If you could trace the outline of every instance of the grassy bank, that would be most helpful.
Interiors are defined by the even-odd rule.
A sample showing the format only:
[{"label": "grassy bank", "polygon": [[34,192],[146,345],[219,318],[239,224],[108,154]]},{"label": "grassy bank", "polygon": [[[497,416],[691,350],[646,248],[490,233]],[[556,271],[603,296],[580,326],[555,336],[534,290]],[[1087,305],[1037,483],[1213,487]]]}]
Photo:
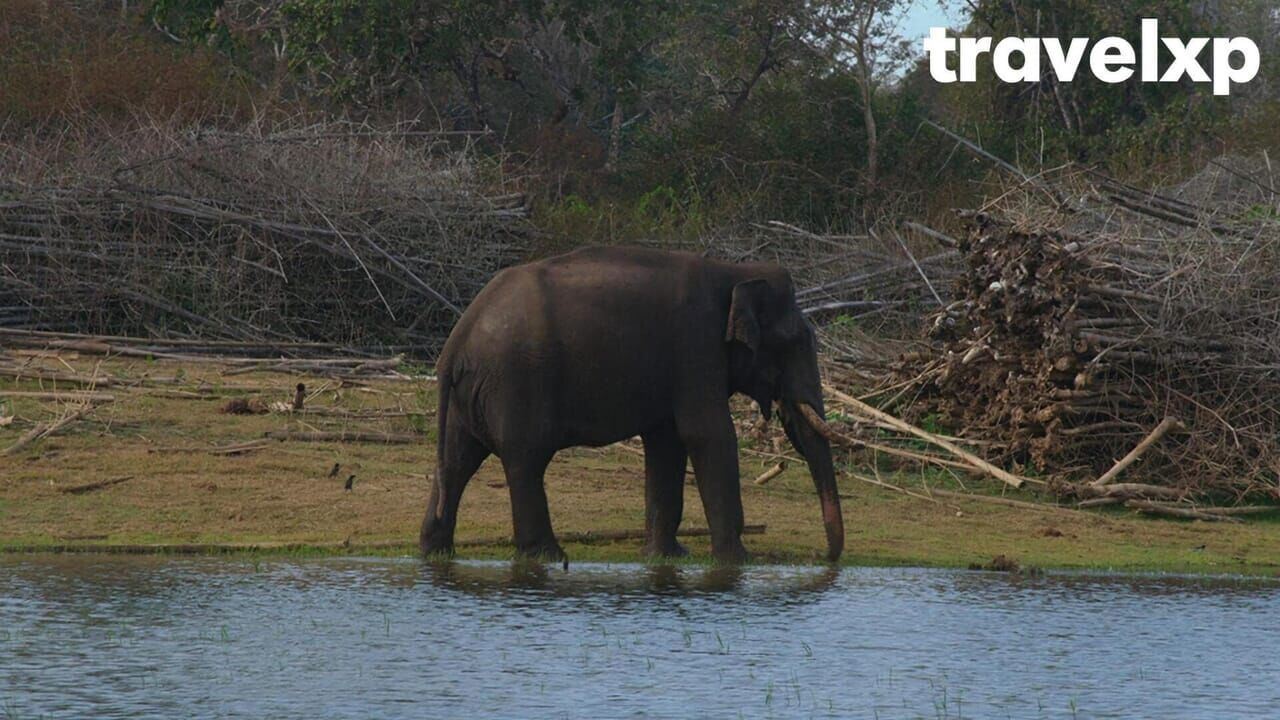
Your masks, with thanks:
[{"label": "grassy bank", "polygon": [[[266,371],[242,372],[225,365],[26,353],[8,359],[43,372],[111,377],[112,385],[94,389],[113,397],[82,418],[0,460],[0,551],[57,550],[401,554],[412,552],[434,462],[434,385],[428,380],[373,380],[354,383]],[[1050,507],[1034,510],[948,497],[932,502],[841,477],[848,540],[844,563],[965,567],[1003,554],[1028,567],[1269,574],[1280,573],[1280,526],[1272,515],[1233,525],[1151,519],[1123,511],[1081,511]],[[643,463],[637,445],[563,451],[547,473],[553,521],[560,535],[639,530],[643,525]],[[742,456],[747,523],[767,525],[765,533],[746,537],[747,546],[761,562],[819,562],[824,542],[818,505],[802,465],[797,463],[768,485],[756,486],[749,480],[776,462],[776,457],[745,446]],[[509,500],[498,462],[490,458],[470,484],[462,506],[458,537],[462,557],[509,557]],[[0,404],[15,420],[0,428],[0,451],[34,428],[66,412],[66,400],[15,393],[84,391],[77,384],[0,378]],[[281,430],[382,432],[417,437],[405,443],[270,441],[233,455],[220,450]],[[566,542],[572,560],[633,561],[639,559],[639,540]],[[312,394],[306,406],[329,413],[225,413],[227,402],[239,398],[255,409],[290,400],[300,380]],[[686,527],[706,527],[695,487],[686,486]],[[884,479],[918,491],[941,480],[901,471]],[[709,557],[706,537],[685,539],[697,562]],[[999,493],[1000,489],[981,480],[965,480],[968,492]]]}]

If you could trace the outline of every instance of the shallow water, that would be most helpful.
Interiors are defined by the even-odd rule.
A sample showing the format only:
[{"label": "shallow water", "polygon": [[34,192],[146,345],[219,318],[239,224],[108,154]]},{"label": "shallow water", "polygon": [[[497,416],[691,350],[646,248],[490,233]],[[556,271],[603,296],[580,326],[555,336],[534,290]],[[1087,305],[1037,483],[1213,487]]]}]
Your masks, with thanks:
[{"label": "shallow water", "polygon": [[415,560],[357,559],[275,560],[28,556],[0,560],[0,717],[31,717],[717,717],[1276,717],[1280,711],[1280,585],[1265,580],[1087,576],[1010,577],[996,574],[912,569],[747,568],[741,571],[582,564],[566,572],[493,563],[424,564]]}]

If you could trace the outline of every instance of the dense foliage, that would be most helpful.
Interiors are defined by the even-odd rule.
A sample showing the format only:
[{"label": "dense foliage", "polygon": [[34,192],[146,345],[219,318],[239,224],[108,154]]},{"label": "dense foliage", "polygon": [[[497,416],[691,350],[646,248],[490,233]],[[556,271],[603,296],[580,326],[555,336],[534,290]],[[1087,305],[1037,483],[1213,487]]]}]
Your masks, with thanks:
[{"label": "dense foliage", "polygon": [[931,80],[915,45],[899,36],[905,0],[706,0],[618,3],[599,0],[150,0],[140,3],[15,0],[0,9],[0,73],[13,80],[0,89],[0,108],[19,125],[40,124],[65,112],[99,115],[210,113],[232,106],[313,112],[375,122],[415,120],[424,126],[486,132],[484,146],[531,175],[541,221],[554,237],[619,237],[697,233],[726,224],[778,218],[812,227],[857,226],[884,212],[907,211],[932,217],[979,192],[973,181],[988,170],[920,121],[932,118],[1031,171],[1073,161],[1102,164],[1121,174],[1176,171],[1233,145],[1274,140],[1268,117],[1280,94],[1273,86],[1280,21],[1268,0],[1022,0],[976,0],[968,5],[968,35],[1079,37],[1123,36],[1136,41],[1140,17],[1158,17],[1166,34],[1188,36],[1246,34],[1262,44],[1263,73],[1230,98],[1215,98],[1205,83],[1109,84],[1086,78],[1060,83],[1046,66],[1040,83],[1002,84],[983,66],[976,84],[940,85]]}]

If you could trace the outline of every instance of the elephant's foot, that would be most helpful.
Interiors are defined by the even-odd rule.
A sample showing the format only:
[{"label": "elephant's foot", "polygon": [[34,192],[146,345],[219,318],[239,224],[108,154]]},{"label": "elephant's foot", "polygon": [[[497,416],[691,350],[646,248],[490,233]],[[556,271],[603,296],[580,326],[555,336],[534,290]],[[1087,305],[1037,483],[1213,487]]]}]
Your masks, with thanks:
[{"label": "elephant's foot", "polygon": [[421,531],[419,544],[422,554],[427,557],[451,557],[454,553],[454,544],[452,534],[445,532],[440,528],[427,526]]},{"label": "elephant's foot", "polygon": [[727,543],[721,547],[714,547],[712,552],[715,563],[723,565],[739,565],[748,562],[749,556],[745,548],[740,541],[735,539],[734,543]]},{"label": "elephant's foot", "polygon": [[557,541],[551,539],[517,547],[517,554],[528,559],[544,562],[567,565],[568,557]]},{"label": "elephant's foot", "polygon": [[439,543],[423,541],[419,544],[423,556],[427,558],[450,558],[454,556],[455,552],[454,547],[452,543]]},{"label": "elephant's foot", "polygon": [[677,541],[673,539],[669,541],[649,541],[644,547],[642,552],[645,557],[653,559],[666,559],[687,557],[690,554],[686,547]]}]

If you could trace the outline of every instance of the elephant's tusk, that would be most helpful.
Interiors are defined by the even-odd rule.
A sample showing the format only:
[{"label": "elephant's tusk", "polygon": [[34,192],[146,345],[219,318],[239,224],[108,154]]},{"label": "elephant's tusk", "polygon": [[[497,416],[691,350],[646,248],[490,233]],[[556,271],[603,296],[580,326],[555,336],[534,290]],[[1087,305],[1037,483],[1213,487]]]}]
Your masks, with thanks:
[{"label": "elephant's tusk", "polygon": [[811,427],[830,442],[834,444],[847,444],[847,440],[828,425],[826,421],[810,405],[803,403],[796,403],[800,413]]}]

